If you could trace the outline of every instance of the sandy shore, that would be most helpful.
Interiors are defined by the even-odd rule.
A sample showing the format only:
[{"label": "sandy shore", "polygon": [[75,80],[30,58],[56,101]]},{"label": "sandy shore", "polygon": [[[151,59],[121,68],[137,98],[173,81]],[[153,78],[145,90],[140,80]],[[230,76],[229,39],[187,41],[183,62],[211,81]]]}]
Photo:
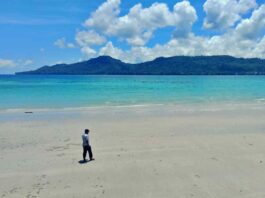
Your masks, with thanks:
[{"label": "sandy shore", "polygon": [[[0,197],[44,197],[64,197],[106,197],[110,198],[141,197],[159,198],[163,197],[236,198],[265,198],[265,110],[264,105],[256,106],[239,106],[223,108],[217,105],[210,108],[191,106],[173,106],[125,107],[112,107],[94,108],[83,110],[47,111],[37,111],[32,114],[5,112],[0,112]],[[90,138],[96,160],[85,164],[78,163],[82,158],[81,135],[84,128],[91,128]]]}]

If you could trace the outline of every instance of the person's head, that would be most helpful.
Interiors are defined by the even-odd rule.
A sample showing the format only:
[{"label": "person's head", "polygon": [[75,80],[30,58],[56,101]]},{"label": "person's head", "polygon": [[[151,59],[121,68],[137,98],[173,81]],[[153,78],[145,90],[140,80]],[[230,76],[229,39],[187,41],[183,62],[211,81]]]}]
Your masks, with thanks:
[{"label": "person's head", "polygon": [[85,133],[88,134],[89,133],[89,129],[85,129]]}]

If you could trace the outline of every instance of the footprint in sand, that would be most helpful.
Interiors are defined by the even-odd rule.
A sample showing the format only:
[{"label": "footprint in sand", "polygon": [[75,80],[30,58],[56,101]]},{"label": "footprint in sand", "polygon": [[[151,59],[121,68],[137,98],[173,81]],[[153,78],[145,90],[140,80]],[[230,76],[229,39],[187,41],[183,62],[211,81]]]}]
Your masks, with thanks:
[{"label": "footprint in sand", "polygon": [[215,157],[211,157],[210,159],[216,161],[220,161]]},{"label": "footprint in sand", "polygon": [[17,187],[15,187],[10,190],[9,191],[10,194],[12,194],[18,191],[19,188]]},{"label": "footprint in sand", "polygon": [[3,198],[7,197],[8,193],[7,191],[4,191],[2,195],[1,194],[1,198]]},{"label": "footprint in sand", "polygon": [[25,197],[30,198],[37,198],[37,196],[30,194],[29,194]]},{"label": "footprint in sand", "polygon": [[69,149],[69,145],[65,145],[67,146],[54,146],[47,149],[45,150],[50,152],[55,151],[63,151]]},{"label": "footprint in sand", "polygon": [[70,185],[66,185],[65,187],[64,185],[64,189],[67,189],[72,187]]},{"label": "footprint in sand", "polygon": [[46,176],[47,177],[44,173],[43,175],[37,177],[37,182],[32,185],[32,190],[33,191],[29,192],[28,191],[27,198],[33,198],[38,197],[38,196],[41,192],[44,188],[45,190],[45,186],[50,184],[50,182],[46,180]]},{"label": "footprint in sand", "polygon": [[201,176],[197,174],[194,176],[199,179]]},{"label": "footprint in sand", "polygon": [[61,157],[65,155],[65,153],[59,153],[61,154],[57,154],[56,156]]},{"label": "footprint in sand", "polygon": [[18,190],[21,190],[21,187],[18,187],[16,186],[7,191],[5,191],[2,193],[1,198],[8,197],[10,196],[8,195],[11,195],[20,191]]},{"label": "footprint in sand", "polygon": [[64,140],[64,142],[68,142],[72,139],[68,138]]},{"label": "footprint in sand", "polygon": [[153,169],[154,176],[155,175],[159,175],[156,169]]}]

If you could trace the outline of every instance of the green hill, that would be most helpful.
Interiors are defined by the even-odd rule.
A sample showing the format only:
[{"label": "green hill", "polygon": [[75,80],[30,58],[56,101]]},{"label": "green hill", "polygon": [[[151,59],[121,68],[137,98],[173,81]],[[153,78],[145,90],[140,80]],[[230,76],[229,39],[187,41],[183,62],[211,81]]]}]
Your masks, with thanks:
[{"label": "green hill", "polygon": [[229,56],[177,56],[166,58],[163,57],[157,58],[155,60],[137,64],[129,64],[108,56],[100,56],[100,57],[81,62],[70,64],[59,64],[52,66],[45,66],[33,71],[18,72],[17,75],[26,75],[30,74],[39,75],[265,75],[265,60],[256,58],[237,58]]}]

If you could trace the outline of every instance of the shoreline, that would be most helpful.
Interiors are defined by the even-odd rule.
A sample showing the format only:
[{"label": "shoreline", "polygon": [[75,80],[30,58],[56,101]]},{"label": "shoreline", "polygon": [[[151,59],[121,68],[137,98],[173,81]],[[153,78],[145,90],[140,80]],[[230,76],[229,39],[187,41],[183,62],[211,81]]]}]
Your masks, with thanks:
[{"label": "shoreline", "polygon": [[[174,107],[178,109],[179,110],[183,111],[196,108],[197,108],[197,110],[203,109],[201,110],[211,111],[211,106],[212,108],[219,107],[218,109],[221,110],[232,108],[232,109],[244,107],[244,106],[251,107],[261,107],[265,105],[265,99],[261,98],[263,99],[259,99],[252,101],[241,101],[237,102],[233,101],[221,101],[223,102],[218,101],[196,102],[183,102],[171,103],[173,102],[165,103],[145,103],[133,104],[111,105],[107,104],[97,105],[86,106],[76,107],[53,107],[41,108],[35,107],[29,108],[31,107],[19,108],[0,108],[0,115],[3,113],[23,113],[30,112],[28,113],[35,112],[70,112],[96,110],[127,108],[129,109],[132,108],[138,108],[169,107]],[[205,108],[208,106],[209,108]]]}]

